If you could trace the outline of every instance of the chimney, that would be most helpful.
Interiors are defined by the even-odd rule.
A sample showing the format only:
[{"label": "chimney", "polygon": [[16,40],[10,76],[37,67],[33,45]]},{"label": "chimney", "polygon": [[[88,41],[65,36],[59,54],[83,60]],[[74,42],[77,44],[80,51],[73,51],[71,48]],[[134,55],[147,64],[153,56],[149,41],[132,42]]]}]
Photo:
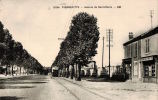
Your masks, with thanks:
[{"label": "chimney", "polygon": [[134,35],[133,37],[133,32],[129,32],[129,40],[133,39]]}]

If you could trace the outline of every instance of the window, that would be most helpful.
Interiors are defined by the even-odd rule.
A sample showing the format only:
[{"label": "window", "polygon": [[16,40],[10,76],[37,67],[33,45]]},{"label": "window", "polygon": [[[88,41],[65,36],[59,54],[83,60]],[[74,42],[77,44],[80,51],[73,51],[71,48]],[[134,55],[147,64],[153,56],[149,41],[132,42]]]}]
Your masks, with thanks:
[{"label": "window", "polygon": [[131,46],[129,44],[127,47],[127,57],[131,57]]},{"label": "window", "polygon": [[135,43],[134,48],[134,57],[137,57],[138,51],[138,45],[139,44]]},{"label": "window", "polygon": [[125,49],[125,56],[127,59],[128,55],[127,57],[128,53],[127,51],[128,51],[127,47],[129,46],[126,46]]},{"label": "window", "polygon": [[150,51],[150,39],[146,39],[145,42],[145,53],[151,52]]},{"label": "window", "polygon": [[152,67],[151,66],[147,66],[149,67],[149,71],[147,72],[149,72],[149,76],[152,76]]},{"label": "window", "polygon": [[129,56],[129,48],[128,44],[125,48],[125,54],[128,59]]},{"label": "window", "polygon": [[148,66],[144,66],[144,76],[149,76],[149,72],[148,74],[149,71]]},{"label": "window", "polygon": [[155,71],[155,67],[156,66],[152,65],[152,76],[153,76],[157,75],[155,73],[156,69]]},{"label": "window", "polygon": [[130,57],[130,44],[128,47],[128,57]]},{"label": "window", "polygon": [[155,65],[145,65],[144,68],[144,76],[147,76],[145,77],[150,76],[155,77],[156,76],[155,69]]}]

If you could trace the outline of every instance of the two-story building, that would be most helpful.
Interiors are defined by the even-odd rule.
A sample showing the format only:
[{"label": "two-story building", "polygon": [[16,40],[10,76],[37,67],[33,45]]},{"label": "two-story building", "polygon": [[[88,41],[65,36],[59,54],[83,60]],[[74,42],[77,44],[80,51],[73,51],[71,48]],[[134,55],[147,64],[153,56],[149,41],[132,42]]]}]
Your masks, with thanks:
[{"label": "two-story building", "polygon": [[153,29],[136,37],[135,36],[134,38],[132,33],[129,34],[129,41],[128,41],[123,44],[124,50],[124,54],[123,65],[127,74],[130,80],[131,79],[133,81],[149,82],[153,82],[157,83],[158,77],[158,27],[157,27]]}]

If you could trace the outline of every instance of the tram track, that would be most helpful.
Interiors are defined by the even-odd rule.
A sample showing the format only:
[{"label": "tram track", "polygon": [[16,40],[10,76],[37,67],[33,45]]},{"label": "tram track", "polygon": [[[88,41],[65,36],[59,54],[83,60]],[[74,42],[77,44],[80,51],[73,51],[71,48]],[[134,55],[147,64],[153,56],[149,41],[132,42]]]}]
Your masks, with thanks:
[{"label": "tram track", "polygon": [[[81,100],[80,97],[79,97],[70,89],[65,85],[64,86],[65,82],[68,82],[69,83],[77,86],[85,91],[87,91],[87,92],[92,94],[104,100],[113,100],[107,97],[105,97],[97,93],[90,90],[85,87],[84,87],[81,85],[71,81],[63,78],[58,79],[56,78],[52,78],[55,80],[67,90],[78,100]],[[63,82],[60,81],[65,81]],[[63,85],[63,83],[64,83],[64,84]]]},{"label": "tram track", "polygon": [[[92,91],[85,87],[75,82],[73,82],[70,80],[63,78],[62,79],[69,82],[70,82],[79,86],[84,89],[85,89],[90,92],[99,96],[103,98],[106,98],[106,100],[112,100],[112,99],[105,97],[97,93]],[[117,94],[112,94],[113,96],[117,96]],[[110,93],[106,93],[106,94],[111,95]]]},{"label": "tram track", "polygon": [[80,99],[77,95],[72,92],[74,91],[72,91],[60,82],[56,79],[54,77],[53,79],[63,87],[72,95],[78,100],[80,100]]}]

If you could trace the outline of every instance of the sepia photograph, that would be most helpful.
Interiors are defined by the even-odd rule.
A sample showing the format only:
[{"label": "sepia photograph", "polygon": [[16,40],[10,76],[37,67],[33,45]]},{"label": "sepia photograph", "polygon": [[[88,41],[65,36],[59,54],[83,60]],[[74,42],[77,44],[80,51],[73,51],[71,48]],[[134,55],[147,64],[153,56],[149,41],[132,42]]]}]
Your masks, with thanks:
[{"label": "sepia photograph", "polygon": [[0,100],[158,100],[158,0],[0,0]]}]

